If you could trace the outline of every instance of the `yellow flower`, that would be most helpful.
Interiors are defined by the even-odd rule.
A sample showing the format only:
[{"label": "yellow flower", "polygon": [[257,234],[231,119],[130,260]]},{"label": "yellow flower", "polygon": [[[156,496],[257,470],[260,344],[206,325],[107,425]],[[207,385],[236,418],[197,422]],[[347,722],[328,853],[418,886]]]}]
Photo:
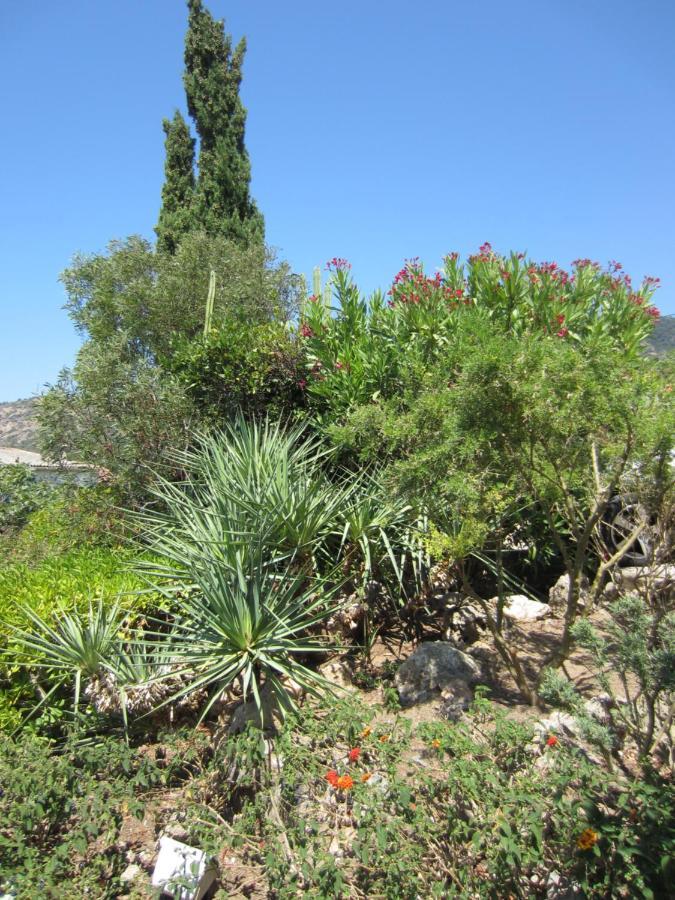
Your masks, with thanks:
[{"label": "yellow flower", "polygon": [[389,741],[390,737],[388,734],[384,734],[379,737],[379,742],[382,743],[386,743]]},{"label": "yellow flower", "polygon": [[591,828],[586,828],[577,839],[577,847],[583,851],[591,849],[597,842],[599,837],[599,834]]},{"label": "yellow flower", "polygon": [[370,736],[371,732],[371,728],[369,727],[365,727],[361,733],[361,738],[366,738]]},{"label": "yellow flower", "polygon": [[441,741],[438,739],[433,739],[431,742],[431,746],[435,749],[440,749],[441,745]]}]

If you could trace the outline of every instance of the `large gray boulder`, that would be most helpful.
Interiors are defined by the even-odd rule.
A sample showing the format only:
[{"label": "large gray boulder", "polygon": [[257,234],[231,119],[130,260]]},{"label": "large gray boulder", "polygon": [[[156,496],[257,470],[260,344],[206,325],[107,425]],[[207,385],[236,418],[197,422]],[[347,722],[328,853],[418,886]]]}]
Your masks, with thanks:
[{"label": "large gray boulder", "polygon": [[469,656],[446,642],[438,641],[421,644],[400,666],[395,677],[395,682],[402,705],[408,706],[425,701],[444,691],[452,693],[458,682],[474,683],[481,675],[480,666]]}]

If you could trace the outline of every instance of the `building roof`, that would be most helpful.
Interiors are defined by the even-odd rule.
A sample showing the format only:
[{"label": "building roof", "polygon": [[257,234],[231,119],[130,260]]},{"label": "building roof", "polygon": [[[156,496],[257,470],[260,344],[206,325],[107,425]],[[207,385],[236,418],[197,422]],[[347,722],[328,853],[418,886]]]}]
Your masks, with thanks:
[{"label": "building roof", "polygon": [[0,465],[24,464],[32,468],[61,469],[82,470],[95,468],[89,465],[65,460],[57,462],[48,461],[38,453],[17,448],[10,448],[0,447]]}]

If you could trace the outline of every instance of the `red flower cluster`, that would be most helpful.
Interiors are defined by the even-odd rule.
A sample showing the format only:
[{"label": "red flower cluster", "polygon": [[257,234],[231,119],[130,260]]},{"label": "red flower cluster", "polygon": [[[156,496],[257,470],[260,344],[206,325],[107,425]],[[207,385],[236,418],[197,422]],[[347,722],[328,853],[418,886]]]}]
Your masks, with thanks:
[{"label": "red flower cluster", "polygon": [[575,268],[579,269],[580,268],[591,267],[596,269],[600,269],[600,264],[591,260],[587,258],[580,258],[573,261],[571,265]]},{"label": "red flower cluster", "polygon": [[361,748],[357,747],[351,749],[349,753],[349,762],[355,762],[358,760],[361,753]]},{"label": "red flower cluster", "polygon": [[479,262],[485,262],[493,260],[496,256],[490,243],[486,242],[479,247],[479,252],[469,257],[469,261],[472,263]]},{"label": "red flower cluster", "polygon": [[334,770],[329,770],[324,777],[327,782],[336,790],[341,790],[345,791],[350,790],[353,786],[353,778],[349,775],[344,775],[338,776],[338,773]]},{"label": "red flower cluster", "polygon": [[558,744],[558,740],[556,736],[551,734],[548,738],[546,742],[546,745],[550,747],[556,746]]},{"label": "red flower cluster", "polygon": [[330,271],[338,271],[347,270],[351,269],[351,265],[347,259],[334,257],[326,263],[326,269]]},{"label": "red flower cluster", "polygon": [[303,322],[299,330],[300,335],[305,338],[308,338],[312,337],[314,333],[310,326]]}]

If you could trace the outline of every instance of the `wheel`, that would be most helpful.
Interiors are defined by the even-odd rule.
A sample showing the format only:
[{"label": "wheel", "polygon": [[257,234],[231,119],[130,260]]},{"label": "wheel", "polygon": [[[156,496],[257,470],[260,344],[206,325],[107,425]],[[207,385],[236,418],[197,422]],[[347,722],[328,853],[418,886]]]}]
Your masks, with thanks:
[{"label": "wheel", "polygon": [[636,498],[629,495],[613,497],[608,506],[600,526],[600,534],[603,542],[610,556],[614,555],[624,541],[640,524],[645,523],[645,527],[641,533],[625,551],[623,556],[619,562],[620,566],[645,566],[652,562],[653,548],[649,530],[649,517],[645,509]]}]

